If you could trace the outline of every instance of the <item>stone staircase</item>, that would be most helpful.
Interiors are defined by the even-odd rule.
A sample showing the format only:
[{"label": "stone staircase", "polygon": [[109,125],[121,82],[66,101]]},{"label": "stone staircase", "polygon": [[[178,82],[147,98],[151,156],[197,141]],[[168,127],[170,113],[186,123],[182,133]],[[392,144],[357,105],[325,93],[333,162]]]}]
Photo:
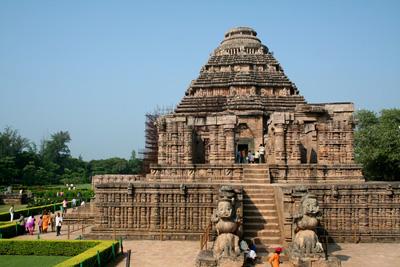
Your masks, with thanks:
[{"label": "stone staircase", "polygon": [[270,184],[270,180],[269,173],[268,165],[264,164],[247,164],[243,165],[243,183],[257,184],[261,184],[265,185],[266,184]]},{"label": "stone staircase", "polygon": [[243,220],[244,238],[251,239],[255,241],[258,253],[263,253],[270,252],[270,247],[274,247],[281,246],[282,242],[277,207],[275,202],[275,198],[273,186],[269,183],[268,166],[263,164],[256,164],[252,165],[244,166],[244,185],[243,208],[244,216]]}]

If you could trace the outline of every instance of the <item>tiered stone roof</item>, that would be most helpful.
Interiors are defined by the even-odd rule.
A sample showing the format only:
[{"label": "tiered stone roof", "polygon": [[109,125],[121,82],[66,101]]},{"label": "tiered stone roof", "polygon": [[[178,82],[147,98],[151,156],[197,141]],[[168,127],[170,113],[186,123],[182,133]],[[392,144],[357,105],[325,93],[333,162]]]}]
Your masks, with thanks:
[{"label": "tiered stone roof", "polygon": [[[257,34],[253,29],[246,27],[238,27],[228,31],[220,45],[216,48],[206,64],[202,67],[199,77],[191,83],[183,99],[176,109],[176,113],[189,113],[218,112],[230,110],[245,110],[274,111],[292,109],[298,104],[305,104],[304,98],[300,96],[295,84],[288,79],[279,63],[274,57],[267,47],[257,38]],[[235,88],[243,91],[238,94],[234,92]],[[284,94],[278,93],[281,89],[286,90]],[[243,93],[246,88],[252,91]],[[269,93],[262,92],[262,90],[270,90]]]}]

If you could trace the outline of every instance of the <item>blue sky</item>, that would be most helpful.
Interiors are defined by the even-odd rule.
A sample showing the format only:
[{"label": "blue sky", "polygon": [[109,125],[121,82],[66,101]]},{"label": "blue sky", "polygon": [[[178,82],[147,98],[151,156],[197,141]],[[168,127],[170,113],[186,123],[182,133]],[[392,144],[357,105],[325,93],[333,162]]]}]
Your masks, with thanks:
[{"label": "blue sky", "polygon": [[197,77],[201,67],[207,60],[209,55],[219,44],[228,29],[237,26],[249,26],[255,28],[261,41],[271,49],[288,76],[310,103],[349,101],[354,102],[357,109],[363,108],[378,111],[383,108],[400,108],[400,1],[196,1],[137,1],[26,1],[0,0],[0,129],[9,126],[19,130],[22,135],[37,143],[59,130],[68,130],[72,138],[70,148],[74,156],[82,155],[87,160],[116,156],[128,158],[133,149],[138,150],[144,146],[144,115],[158,106],[174,106],[180,101],[191,80]]}]

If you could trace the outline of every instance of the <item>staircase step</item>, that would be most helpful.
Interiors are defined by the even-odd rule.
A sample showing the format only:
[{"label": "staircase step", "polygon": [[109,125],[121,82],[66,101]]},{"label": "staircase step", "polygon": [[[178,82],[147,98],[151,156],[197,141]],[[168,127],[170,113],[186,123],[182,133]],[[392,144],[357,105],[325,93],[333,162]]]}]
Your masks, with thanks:
[{"label": "staircase step", "polygon": [[270,216],[246,216],[244,219],[244,223],[265,223],[270,224],[270,223],[274,224],[278,224],[279,220],[278,221],[278,217]]},{"label": "staircase step", "polygon": [[269,183],[269,179],[265,178],[263,179],[247,179],[243,180],[244,182],[249,183],[258,184],[262,184]]},{"label": "staircase step", "polygon": [[247,207],[248,208],[252,208],[255,207],[259,209],[266,208],[274,209],[275,211],[275,203],[262,203],[258,204],[250,203],[243,203],[244,209],[245,211]]},{"label": "staircase step", "polygon": [[273,187],[265,184],[263,185],[247,185],[244,187],[245,191],[249,190],[250,191],[268,191],[273,192]]},{"label": "staircase step", "polygon": [[253,199],[275,199],[275,197],[273,193],[267,193],[263,194],[257,193],[253,193],[245,192],[244,197],[245,200],[246,198]]},{"label": "staircase step", "polygon": [[276,210],[264,209],[266,210],[261,210],[254,208],[252,209],[244,210],[244,217],[249,216],[247,215],[254,216],[261,216],[259,215],[266,216],[277,216],[277,212]]},{"label": "staircase step", "polygon": [[263,223],[253,222],[249,222],[245,220],[244,221],[244,229],[249,230],[277,230],[279,233],[279,224],[277,223],[266,222],[266,221]]},{"label": "staircase step", "polygon": [[268,175],[268,172],[265,170],[243,170],[244,174],[247,175]]},{"label": "staircase step", "polygon": [[256,247],[260,246],[261,247],[273,248],[278,247],[282,247],[282,246],[279,241],[281,241],[278,238],[274,237],[269,240],[267,240],[263,238],[258,238],[256,237],[251,240],[255,243]]},{"label": "staircase step", "polygon": [[262,174],[250,174],[252,175],[245,174],[244,177],[245,180],[252,179],[268,179],[270,178],[266,175]]},{"label": "staircase step", "polygon": [[249,199],[243,199],[243,204],[256,204],[254,205],[263,204],[268,204],[275,205],[275,200],[272,198],[267,199],[263,199],[259,198],[261,199],[247,198]]},{"label": "staircase step", "polygon": [[262,199],[275,200],[275,198],[273,194],[255,194],[247,195],[249,194],[244,194],[243,200],[244,198],[244,200],[249,199],[249,200],[258,199],[256,200]]},{"label": "staircase step", "polygon": [[244,228],[244,234],[245,236],[258,237],[262,238],[263,237],[269,238],[272,237],[279,237],[280,239],[281,233],[280,235],[280,230],[272,229],[248,229]]}]

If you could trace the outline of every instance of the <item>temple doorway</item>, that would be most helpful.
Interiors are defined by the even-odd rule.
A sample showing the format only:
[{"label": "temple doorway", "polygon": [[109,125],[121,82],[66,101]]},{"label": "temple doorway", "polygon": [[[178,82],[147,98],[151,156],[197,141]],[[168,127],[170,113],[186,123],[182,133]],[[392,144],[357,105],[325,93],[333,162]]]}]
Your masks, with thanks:
[{"label": "temple doorway", "polygon": [[248,152],[248,144],[238,144],[237,147],[237,160],[236,158],[237,163],[246,163],[246,159]]},{"label": "temple doorway", "polygon": [[193,163],[196,164],[205,164],[209,163],[209,154],[210,148],[209,139],[207,138],[203,138],[199,135],[195,134],[193,139]]}]

